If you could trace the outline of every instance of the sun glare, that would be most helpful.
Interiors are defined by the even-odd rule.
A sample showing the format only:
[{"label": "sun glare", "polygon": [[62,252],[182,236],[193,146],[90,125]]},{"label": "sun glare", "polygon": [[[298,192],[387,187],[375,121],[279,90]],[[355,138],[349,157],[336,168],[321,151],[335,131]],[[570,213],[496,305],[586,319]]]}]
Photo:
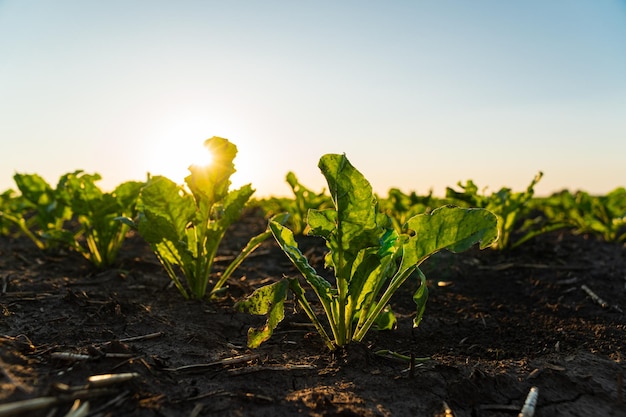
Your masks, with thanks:
[{"label": "sun glare", "polygon": [[206,166],[212,163],[213,155],[204,145],[205,140],[213,136],[219,136],[227,139],[237,146],[238,152],[233,162],[236,171],[231,178],[231,189],[235,189],[249,183],[256,189],[265,179],[264,175],[269,171],[263,164],[258,138],[250,135],[245,128],[234,122],[226,120],[221,121],[203,118],[194,111],[187,109],[189,114],[179,117],[175,114],[162,120],[154,125],[150,141],[143,149],[148,151],[143,154],[145,170],[153,176],[162,175],[179,184],[184,184],[184,180],[190,173],[188,168],[192,165]]},{"label": "sun glare", "polygon": [[203,146],[204,140],[193,139],[195,140],[163,142],[154,148],[154,152],[149,162],[149,171],[152,176],[162,175],[177,183],[182,184],[186,176],[189,175],[188,167],[192,165],[205,166],[211,164],[213,156],[207,148]]}]

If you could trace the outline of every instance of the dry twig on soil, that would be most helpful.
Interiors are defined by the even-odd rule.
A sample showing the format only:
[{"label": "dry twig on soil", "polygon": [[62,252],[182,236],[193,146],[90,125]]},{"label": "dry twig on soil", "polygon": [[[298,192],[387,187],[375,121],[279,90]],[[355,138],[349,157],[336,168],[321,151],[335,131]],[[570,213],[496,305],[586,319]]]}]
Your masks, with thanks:
[{"label": "dry twig on soil", "polygon": [[[95,375],[90,377],[87,384],[83,386],[63,386],[63,393],[57,396],[49,396],[17,401],[0,405],[0,417],[5,417],[14,416],[48,408],[60,404],[72,402],[76,405],[76,401],[86,399],[99,397],[116,393],[116,391],[110,388],[102,388],[115,385],[129,381],[138,377],[138,373],[124,373],[122,374],[117,374]],[[69,416],[74,417],[83,416],[84,409],[88,410],[88,404],[85,408],[78,406],[74,412],[70,411]],[[119,402],[122,395],[121,393],[112,401],[106,404],[111,404]],[[129,395],[126,391],[123,396]]]},{"label": "dry twig on soil", "polygon": [[532,387],[529,391],[523,407],[518,416],[519,417],[534,417],[535,411],[538,395],[538,387]]},{"label": "dry twig on soil", "polygon": [[606,301],[599,296],[586,285],[584,283],[582,286],[581,284],[581,289],[586,292],[589,297],[597,304],[603,308],[608,309],[608,308],[612,308],[617,311],[621,313],[623,313],[622,309],[619,306],[615,305],[611,305]]},{"label": "dry twig on soil", "polygon": [[249,355],[243,355],[232,357],[227,358],[213,362],[207,363],[187,365],[182,366],[175,368],[165,368],[164,371],[179,372],[194,372],[201,371],[212,368],[219,365],[230,365],[244,363],[259,358],[259,354],[253,354]]}]

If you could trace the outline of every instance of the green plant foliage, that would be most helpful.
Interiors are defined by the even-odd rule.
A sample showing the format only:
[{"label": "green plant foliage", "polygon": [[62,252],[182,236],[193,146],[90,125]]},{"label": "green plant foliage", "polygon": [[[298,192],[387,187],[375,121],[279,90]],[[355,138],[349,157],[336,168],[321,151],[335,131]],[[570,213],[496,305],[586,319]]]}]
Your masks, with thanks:
[{"label": "green plant foliage", "polygon": [[626,189],[619,187],[605,195],[598,196],[582,191],[578,191],[573,194],[567,190],[557,193],[540,201],[538,206],[551,222],[573,228],[578,233],[587,233],[595,235],[609,242],[626,242]]},{"label": "green plant foliage", "polygon": [[[139,213],[136,221],[123,220],[137,228],[140,234],[150,245],[168,274],[184,297],[199,299],[205,297],[216,253],[228,227],[240,217],[244,208],[254,191],[250,184],[229,192],[230,178],[235,171],[233,161],[237,152],[236,146],[224,138],[215,137],[205,140],[205,145],[213,155],[213,162],[208,166],[190,166],[190,175],[185,178],[187,189],[162,176],[151,177],[140,193],[138,209]],[[272,233],[267,231],[251,239],[242,252],[212,286],[210,295],[215,294],[224,284],[236,266]],[[184,282],[179,276],[179,271],[183,274]]]},{"label": "green plant foliage", "polygon": [[72,213],[69,207],[59,200],[57,193],[42,177],[36,174],[24,174],[16,173],[13,178],[21,194],[20,196],[15,198],[10,205],[5,205],[1,214],[3,222],[9,222],[16,226],[20,232],[29,238],[38,248],[43,250],[55,247],[68,240],[67,235],[72,233],[64,229],[66,222],[71,219]]},{"label": "green plant foliage", "polygon": [[98,174],[86,174],[81,171],[76,171],[62,176],[57,187],[57,198],[66,206],[70,208],[74,219],[78,222],[79,228],[77,232],[72,234],[65,230],[57,232],[56,239],[64,241],[69,246],[79,252],[95,266],[99,268],[107,267],[113,264],[129,230],[129,226],[116,220],[122,216],[134,217],[136,213],[136,205],[139,192],[144,183],[135,181],[128,181],[117,186],[113,192],[109,193],[103,192],[96,183],[102,177]]},{"label": "green plant foliage", "polygon": [[101,179],[99,174],[90,175],[78,170],[61,176],[55,190],[37,174],[17,174],[13,177],[22,194],[3,202],[1,217],[3,224],[8,223],[15,225],[20,232],[29,238],[42,250],[60,246],[76,250],[97,267],[102,268],[112,264],[125,238],[128,226],[116,221],[117,216],[133,216],[138,192],[143,183],[129,181],[120,185],[111,193],[106,193],[99,189],[95,182]]},{"label": "green plant foliage", "polygon": [[293,231],[271,220],[269,226],[276,240],[316,295],[324,311],[330,332],[316,315],[298,278],[288,278],[257,290],[246,299],[237,304],[238,309],[255,314],[267,314],[268,320],[262,329],[249,329],[249,347],[255,347],[269,338],[284,315],[284,299],[290,291],[317,329],[328,348],[332,350],[354,341],[361,341],[374,324],[393,326],[389,310],[382,315],[392,295],[411,276],[416,276],[420,284],[414,296],[418,310],[413,325],[418,326],[423,314],[428,294],[424,276],[417,267],[431,255],[444,248],[456,252],[466,250],[475,243],[481,242],[481,248],[490,244],[497,238],[496,217],[486,210],[442,207],[429,214],[416,215],[407,221],[406,233],[400,233],[394,229],[388,216],[380,212],[369,182],[350,163],[345,155],[327,154],[320,159],[319,166],[328,183],[334,208],[308,211],[308,234],[323,237],[329,250],[325,258],[326,266],[334,271],[335,286],[318,274],[299,250]]},{"label": "green plant foliage", "polygon": [[285,178],[292,190],[294,195],[293,206],[286,210],[290,215],[290,224],[294,233],[299,234],[304,233],[306,226],[306,216],[310,209],[324,209],[332,206],[332,202],[329,196],[324,191],[316,193],[306,187],[299,182],[296,176],[293,172],[289,172]]},{"label": "green plant foliage", "polygon": [[[539,171],[524,192],[514,192],[509,188],[505,187],[489,195],[480,193],[477,186],[469,179],[464,185],[459,181],[458,186],[463,190],[459,192],[447,186],[446,196],[452,203],[467,207],[485,208],[495,214],[498,220],[498,241],[491,247],[498,250],[511,249],[534,237],[551,229],[545,227],[537,228],[531,227],[533,223],[524,221],[529,212],[529,204],[534,194],[534,187],[544,174]],[[513,243],[512,236],[519,236]]]},{"label": "green plant foliage", "polygon": [[332,207],[332,202],[330,197],[323,190],[319,193],[314,192],[299,182],[296,176],[293,172],[289,172],[286,176],[286,181],[290,187],[293,193],[293,198],[280,198],[276,197],[265,200],[259,203],[267,215],[271,216],[278,213],[289,213],[289,218],[287,224],[295,235],[299,235],[303,234],[307,225],[306,220],[307,213],[311,209],[322,209]]},{"label": "green plant foliage", "polygon": [[6,216],[15,218],[17,213],[21,212],[23,205],[22,198],[21,196],[17,196],[15,191],[11,189],[6,189],[0,196],[0,235],[7,236],[14,234],[16,231],[15,222],[9,220]]},{"label": "green plant foliage", "polygon": [[399,232],[402,232],[402,228],[408,219],[418,214],[428,213],[438,206],[443,205],[432,194],[432,190],[426,196],[420,196],[413,192],[407,194],[396,188],[391,188],[388,192],[388,197],[383,199],[378,198],[380,210],[389,216],[395,229]]}]

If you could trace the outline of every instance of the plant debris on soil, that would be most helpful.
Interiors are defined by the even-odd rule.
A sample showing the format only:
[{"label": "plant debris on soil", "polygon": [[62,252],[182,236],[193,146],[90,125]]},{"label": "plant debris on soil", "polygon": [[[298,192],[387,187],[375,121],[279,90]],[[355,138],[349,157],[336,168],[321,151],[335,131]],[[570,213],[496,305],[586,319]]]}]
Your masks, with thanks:
[{"label": "plant debris on soil", "polygon": [[[428,279],[430,295],[422,323],[415,329],[411,326],[415,308],[411,297],[418,284],[410,279],[390,301],[399,322],[396,331],[370,331],[365,341],[331,353],[324,345],[305,315],[292,304],[272,338],[254,351],[246,347],[247,329],[264,323],[264,318],[236,312],[232,305],[263,284],[298,274],[271,237],[236,270],[227,289],[214,301],[186,301],[172,284],[148,245],[136,234],[129,234],[115,267],[98,272],[76,252],[41,252],[26,237],[0,237],[0,415],[67,416],[71,407],[88,403],[90,416],[456,416],[489,417],[518,415],[531,388],[537,388],[536,416],[626,416],[624,387],[626,324],[626,247],[564,230],[539,236],[509,252],[473,249],[459,254],[440,252],[421,266]],[[229,229],[219,250],[214,273],[219,274],[251,237],[266,229],[267,221],[260,212],[251,210]],[[324,242],[313,237],[298,237],[302,251],[323,275]]]}]

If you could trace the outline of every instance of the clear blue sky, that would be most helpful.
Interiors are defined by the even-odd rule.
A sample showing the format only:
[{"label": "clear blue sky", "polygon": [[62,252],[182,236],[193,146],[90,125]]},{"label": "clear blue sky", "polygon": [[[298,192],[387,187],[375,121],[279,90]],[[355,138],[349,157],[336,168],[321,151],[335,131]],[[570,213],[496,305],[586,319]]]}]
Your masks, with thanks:
[{"label": "clear blue sky", "polygon": [[14,187],[13,173],[38,173],[54,185],[62,174],[78,169],[103,175],[102,188],[110,188],[127,180],[144,180],[147,172],[182,177],[197,156],[203,139],[213,136],[226,137],[238,146],[234,187],[251,181],[259,196],[290,194],[284,176],[291,170],[309,187],[320,191],[326,184],[316,165],[324,153],[344,153],[383,196],[391,186],[424,194],[432,188],[438,196],[461,180],[473,179],[479,186],[524,188],[540,169],[545,173],[536,190],[542,195],[565,188],[603,194],[626,183],[626,2],[609,0],[437,1],[305,1],[0,0],[0,191]]}]

